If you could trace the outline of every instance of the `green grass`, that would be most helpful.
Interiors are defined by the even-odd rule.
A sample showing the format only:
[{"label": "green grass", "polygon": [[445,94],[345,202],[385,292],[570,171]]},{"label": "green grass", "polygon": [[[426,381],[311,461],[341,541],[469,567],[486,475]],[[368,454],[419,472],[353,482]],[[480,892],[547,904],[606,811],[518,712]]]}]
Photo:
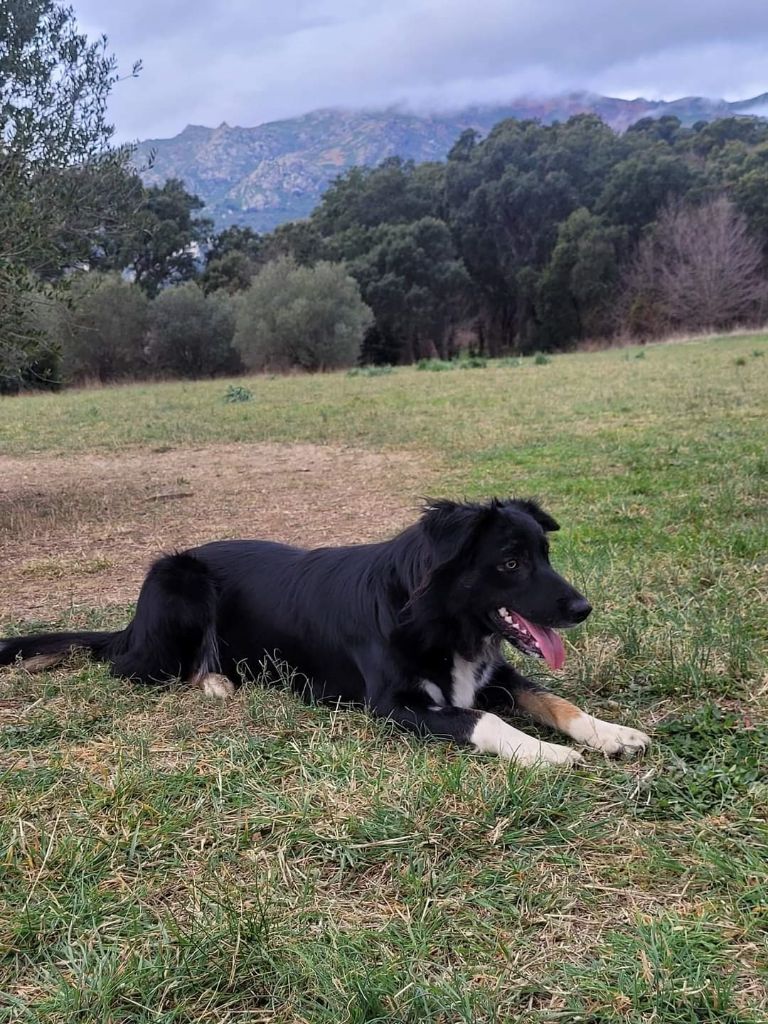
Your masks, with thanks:
[{"label": "green grass", "polygon": [[[564,524],[553,543],[554,561],[587,591],[596,612],[572,638],[565,672],[552,684],[592,712],[652,731],[655,745],[641,762],[614,765],[588,754],[586,767],[566,774],[531,772],[445,745],[421,743],[357,713],[302,705],[290,695],[250,688],[225,707],[184,691],[156,692],[120,683],[92,665],[35,677],[12,671],[0,683],[0,708],[10,716],[0,746],[0,1021],[219,1022],[584,1022],[588,1024],[760,1024],[768,1016],[768,559],[768,379],[763,364],[768,338],[757,335],[578,355],[490,364],[474,373],[394,373],[149,385],[0,400],[0,449],[34,461],[34,452],[111,450],[228,441],[298,440],[415,450],[450,495],[537,494]],[[78,615],[96,627],[123,620],[128,608]],[[252,390],[253,401],[229,404],[221,400],[229,383]]]}]

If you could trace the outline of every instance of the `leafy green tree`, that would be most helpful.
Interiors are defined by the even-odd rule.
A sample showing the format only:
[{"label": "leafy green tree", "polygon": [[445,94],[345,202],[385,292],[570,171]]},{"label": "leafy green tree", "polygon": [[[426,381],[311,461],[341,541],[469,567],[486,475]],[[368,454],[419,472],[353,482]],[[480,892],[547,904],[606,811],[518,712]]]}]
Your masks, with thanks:
[{"label": "leafy green tree", "polygon": [[676,153],[662,143],[649,146],[643,139],[637,151],[614,166],[605,178],[602,193],[596,205],[596,211],[612,223],[625,226],[633,240],[639,239],[642,230],[653,223],[661,209],[667,204],[683,198],[704,184],[700,173],[688,163],[684,156]]},{"label": "leafy green tree", "polygon": [[578,116],[563,124],[545,126],[534,122],[511,120],[499,123],[481,143],[472,133],[465,133],[449,155],[446,177],[447,214],[460,254],[477,289],[484,335],[492,354],[512,345],[524,351],[541,345],[540,314],[538,307],[542,275],[557,242],[560,224],[579,206],[593,207],[609,169],[626,154],[626,144],[595,116]]},{"label": "leafy green tree", "polygon": [[232,301],[223,293],[206,295],[197,282],[187,282],[163,290],[151,304],[149,315],[149,342],[146,353],[153,369],[169,376],[199,378],[239,372],[242,368],[238,354],[232,345],[235,323]]},{"label": "leafy green tree", "polygon": [[[34,276],[20,267],[13,267],[9,272],[11,288],[0,288],[0,394],[16,394],[25,389],[58,389],[62,382],[58,317],[60,301],[53,289],[42,286]],[[15,281],[11,274],[19,276]]]},{"label": "leafy green tree", "polygon": [[637,135],[643,135],[650,139],[674,144],[681,135],[681,121],[676,116],[665,115],[659,118],[645,117],[640,119],[627,129],[628,136]]},{"label": "leafy green tree", "polygon": [[627,137],[618,135],[596,115],[582,114],[573,117],[564,123],[544,127],[543,133],[538,140],[534,155],[536,164],[548,173],[561,172],[567,176],[576,204],[590,209],[594,207],[601,193],[605,179],[612,168],[625,157],[628,150]]},{"label": "leafy green tree", "polygon": [[392,156],[376,167],[354,167],[337,178],[326,191],[312,216],[312,222],[321,235],[335,235],[353,228],[371,228],[383,224],[410,222],[428,216],[439,217],[442,212],[442,188],[444,169],[442,165],[430,163],[419,164]]},{"label": "leafy green tree", "polygon": [[426,217],[412,223],[388,225],[377,230],[375,244],[362,256],[350,264],[350,271],[360,285],[363,298],[373,311],[376,323],[375,350],[370,353],[377,361],[410,362],[420,357],[438,355],[443,358],[450,355],[451,329],[471,306],[469,278],[462,263],[457,257],[450,231],[444,222],[432,217]]},{"label": "leafy green tree", "polygon": [[543,126],[520,122],[506,122],[494,129],[487,140],[475,147],[471,160],[462,160],[448,169],[448,197],[451,221],[463,261],[477,286],[491,351],[495,352],[516,341],[523,350],[535,343],[530,332],[534,313],[535,278],[547,261],[556,240],[558,224],[570,213],[575,204],[575,195],[567,172],[559,168],[547,172],[537,164],[535,153],[545,139]]},{"label": "leafy green tree", "polygon": [[301,267],[288,258],[281,258],[266,265],[254,280],[250,288],[239,297],[234,343],[247,366],[252,369],[300,367],[311,371],[332,369],[353,364],[358,358],[363,337],[372,320],[370,311],[361,299],[358,285],[343,265],[321,262],[313,267]]},{"label": "leafy green tree", "polygon": [[628,248],[625,229],[607,223],[584,207],[579,207],[559,226],[558,239],[549,262],[539,280],[538,310],[540,347],[544,349],[589,337],[606,337],[612,333],[617,323],[611,307],[620,283],[620,267]]},{"label": "leafy green tree", "polygon": [[691,161],[702,167],[708,188],[695,194],[687,193],[686,199],[699,204],[725,194],[733,200],[740,211],[746,216],[750,232],[761,240],[766,258],[768,260],[768,122],[757,118],[738,117],[697,124],[678,144],[677,151],[689,153]]},{"label": "leafy green tree", "polygon": [[209,237],[212,222],[205,218],[194,218],[194,213],[204,207],[202,200],[186,191],[182,182],[177,179],[170,179],[162,186],[154,186],[146,189],[131,231],[109,257],[109,262],[117,269],[131,268],[137,283],[151,299],[155,297],[163,286],[193,279],[197,276],[202,247]]},{"label": "leafy green tree", "polygon": [[104,274],[92,273],[78,275],[72,283],[70,302],[59,306],[57,328],[61,338],[63,377],[70,381],[96,380],[104,382],[146,374],[148,366],[146,355],[148,302],[142,291],[115,272]]},{"label": "leafy green tree", "polygon": [[765,258],[768,262],[768,140],[745,152],[740,160],[732,162],[725,172],[724,176],[729,194],[741,212],[745,215],[751,231],[761,242]]},{"label": "leafy green tree", "polygon": [[233,294],[248,287],[262,260],[263,240],[250,227],[231,226],[214,236],[205,257],[205,268],[199,281],[207,295],[220,289]]},{"label": "leafy green tree", "polygon": [[699,160],[704,159],[708,161],[717,160],[720,155],[729,151],[744,152],[768,141],[768,122],[757,118],[743,117],[729,117],[715,120],[711,122],[698,122],[688,133],[680,133],[677,148],[690,150]]},{"label": "leafy green tree", "polygon": [[200,279],[200,284],[206,294],[211,294],[218,291],[224,291],[231,295],[243,290],[249,286],[257,270],[257,266],[242,252],[233,250],[218,258],[208,261]]},{"label": "leafy green tree", "polygon": [[375,325],[366,338],[364,357],[375,361],[392,362],[409,361],[423,354],[447,354],[451,345],[451,331],[460,315],[470,307],[469,278],[455,248],[450,230],[440,215],[445,207],[445,167],[434,163],[420,164],[391,157],[375,168],[354,168],[332,183],[311,218],[310,227],[322,244],[313,254],[316,260],[321,253],[331,260],[346,262],[362,290],[363,298],[375,313]]},{"label": "leafy green tree", "polygon": [[205,258],[207,263],[213,262],[235,252],[243,254],[256,265],[261,258],[263,243],[261,237],[249,227],[233,225],[213,236]]},{"label": "leafy green tree", "polygon": [[[35,305],[41,275],[50,281],[89,256],[104,236],[122,225],[138,183],[126,170],[128,149],[110,150],[112,130],[106,119],[106,101],[117,76],[115,58],[108,53],[105,37],[91,43],[77,28],[73,8],[54,0],[0,0],[0,377],[19,380],[26,364],[39,361],[43,336],[32,328],[31,306]],[[49,288],[42,301],[52,299]]]},{"label": "leafy green tree", "polygon": [[262,239],[261,262],[267,262],[282,257],[293,259],[299,266],[312,266],[325,257],[325,241],[312,221],[298,221],[282,224]]}]

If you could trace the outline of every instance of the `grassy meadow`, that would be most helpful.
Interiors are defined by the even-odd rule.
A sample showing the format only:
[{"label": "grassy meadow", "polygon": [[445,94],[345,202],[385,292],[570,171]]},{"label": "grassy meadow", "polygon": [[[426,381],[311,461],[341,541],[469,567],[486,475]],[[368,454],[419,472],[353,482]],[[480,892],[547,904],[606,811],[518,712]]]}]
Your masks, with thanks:
[{"label": "grassy meadow", "polygon": [[[493,363],[486,367],[134,385],[0,400],[0,625],[3,634],[28,629],[6,570],[20,537],[47,514],[41,503],[24,509],[2,466],[32,480],[40,464],[78,467],[89,459],[195,452],[217,445],[323,445],[354,460],[375,452],[407,456],[410,472],[386,486],[405,515],[423,493],[452,496],[537,495],[564,527],[553,539],[553,562],[589,595],[596,611],[584,626],[568,635],[566,667],[550,685],[594,714],[651,732],[655,745],[639,761],[614,763],[588,752],[585,767],[568,772],[527,770],[461,749],[406,736],[357,712],[302,705],[290,694],[251,687],[226,704],[181,689],[149,690],[112,679],[96,664],[32,676],[13,668],[0,677],[0,1022],[370,1024],[374,1022],[654,1024],[759,1024],[768,1018],[768,335],[751,335]],[[32,624],[106,626],[124,623],[130,604],[87,597]],[[45,588],[52,565],[75,572],[61,537],[42,571],[32,557],[14,570]],[[88,530],[72,520],[88,587],[110,564],[88,550]],[[325,510],[296,471],[294,510],[311,525]],[[251,401],[225,402],[229,384],[250,388]],[[259,530],[259,511],[245,492],[239,499]],[[521,662],[530,675],[548,677],[538,662]],[[388,530],[374,521],[365,525],[371,540]]]}]

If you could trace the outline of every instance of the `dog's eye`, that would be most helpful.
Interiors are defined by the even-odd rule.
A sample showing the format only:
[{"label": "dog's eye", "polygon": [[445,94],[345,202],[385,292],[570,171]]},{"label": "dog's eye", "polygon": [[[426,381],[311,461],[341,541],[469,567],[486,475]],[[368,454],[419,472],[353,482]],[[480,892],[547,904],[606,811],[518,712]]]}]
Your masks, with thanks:
[{"label": "dog's eye", "polygon": [[518,566],[518,562],[513,559],[505,561],[501,567],[505,571],[514,571]]}]

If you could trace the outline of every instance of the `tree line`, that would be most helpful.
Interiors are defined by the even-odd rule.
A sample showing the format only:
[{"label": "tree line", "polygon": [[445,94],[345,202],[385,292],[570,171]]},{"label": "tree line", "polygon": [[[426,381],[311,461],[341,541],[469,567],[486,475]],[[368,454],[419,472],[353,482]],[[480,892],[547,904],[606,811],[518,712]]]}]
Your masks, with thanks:
[{"label": "tree line", "polygon": [[266,236],[235,226],[215,234],[199,199],[175,179],[148,189],[130,163],[130,149],[111,146],[112,129],[105,120],[106,98],[119,75],[104,38],[92,44],[77,29],[72,10],[56,0],[0,0],[0,389],[147,375],[202,376],[265,368],[327,369],[356,362],[405,363],[434,356],[449,359],[465,346],[490,356],[560,349],[622,333],[642,338],[678,331],[720,330],[765,319],[768,246],[768,124],[755,118],[732,118],[685,127],[676,118],[642,119],[620,136],[592,114],[551,125],[515,120],[502,121],[484,140],[470,130],[460,135],[445,161],[419,164],[392,158],[374,168],[354,167],[334,180],[307,221],[284,224]]},{"label": "tree line", "polygon": [[369,357],[398,363],[429,355],[452,356],[464,327],[487,354],[563,349],[589,338],[607,338],[622,332],[645,338],[675,331],[719,330],[760,321],[766,316],[766,260],[768,256],[768,124],[755,119],[731,118],[684,128],[677,118],[642,119],[620,136],[594,115],[580,115],[557,125],[511,120],[498,124],[484,140],[469,130],[459,138],[444,163],[414,165],[392,158],[376,169],[354,168],[333,182],[307,223],[275,231],[297,260],[336,259],[346,262],[376,320],[365,341]]}]

